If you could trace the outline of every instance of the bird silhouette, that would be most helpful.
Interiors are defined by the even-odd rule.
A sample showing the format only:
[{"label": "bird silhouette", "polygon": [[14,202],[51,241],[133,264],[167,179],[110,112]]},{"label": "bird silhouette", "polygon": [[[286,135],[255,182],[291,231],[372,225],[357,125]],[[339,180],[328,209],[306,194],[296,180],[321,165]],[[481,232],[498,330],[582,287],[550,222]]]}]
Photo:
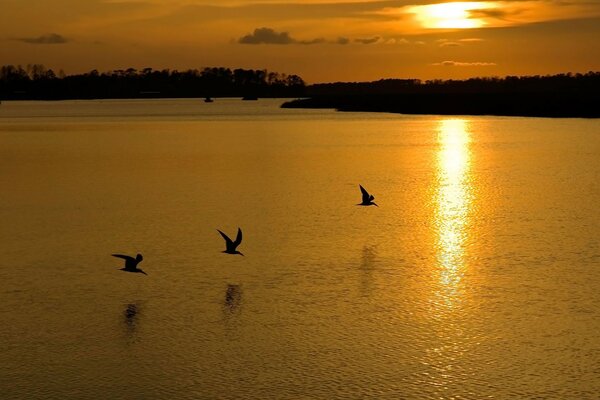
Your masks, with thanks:
[{"label": "bird silhouette", "polygon": [[224,239],[226,243],[226,250],[222,252],[224,253],[231,254],[239,254],[243,256],[243,254],[235,249],[238,247],[242,240],[242,232],[240,228],[238,228],[237,236],[235,241],[232,241],[226,234],[221,231],[217,229],[217,230],[221,235]]},{"label": "bird silhouette", "polygon": [[148,275],[144,271],[136,267],[143,259],[142,255],[138,253],[135,258],[126,255],[116,254],[111,255],[115,257],[125,259],[125,264],[124,268],[119,269],[127,272],[142,273]]},{"label": "bird silhouette", "polygon": [[378,206],[377,204],[373,202],[374,198],[374,196],[369,194],[363,187],[359,184],[360,189],[362,193],[362,202],[356,205],[364,206],[368,206],[373,205]]}]

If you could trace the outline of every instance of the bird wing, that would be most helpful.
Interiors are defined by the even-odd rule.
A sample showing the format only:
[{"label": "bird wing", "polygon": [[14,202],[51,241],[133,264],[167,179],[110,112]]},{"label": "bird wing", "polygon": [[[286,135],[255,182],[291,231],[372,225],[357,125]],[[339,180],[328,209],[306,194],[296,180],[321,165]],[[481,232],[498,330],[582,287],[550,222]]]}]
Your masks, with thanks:
[{"label": "bird wing", "polygon": [[363,202],[368,202],[369,200],[369,196],[370,196],[368,192],[359,184],[360,189],[362,193],[362,196]]},{"label": "bird wing", "polygon": [[241,243],[242,239],[242,233],[241,228],[238,227],[238,230],[235,242],[233,243],[236,247]]},{"label": "bird wing", "polygon": [[114,257],[121,258],[128,261],[135,261],[135,258],[134,258],[130,256],[118,254],[110,254]]},{"label": "bird wing", "polygon": [[218,233],[219,232],[226,242],[226,245],[229,249],[229,246],[233,244],[233,242],[226,234],[221,231],[217,229]]}]

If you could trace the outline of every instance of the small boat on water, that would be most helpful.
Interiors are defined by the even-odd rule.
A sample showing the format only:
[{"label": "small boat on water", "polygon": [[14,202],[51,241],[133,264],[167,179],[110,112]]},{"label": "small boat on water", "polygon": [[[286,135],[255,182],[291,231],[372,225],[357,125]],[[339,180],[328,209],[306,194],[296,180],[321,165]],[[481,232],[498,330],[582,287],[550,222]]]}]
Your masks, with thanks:
[{"label": "small boat on water", "polygon": [[204,100],[204,102],[209,103],[213,102],[214,100],[210,97],[206,97]]}]

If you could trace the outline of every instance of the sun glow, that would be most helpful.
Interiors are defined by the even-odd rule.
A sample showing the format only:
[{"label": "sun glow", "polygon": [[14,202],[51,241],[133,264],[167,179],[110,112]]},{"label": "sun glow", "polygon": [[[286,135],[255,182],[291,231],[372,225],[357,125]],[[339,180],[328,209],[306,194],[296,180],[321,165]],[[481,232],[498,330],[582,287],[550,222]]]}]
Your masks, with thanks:
[{"label": "sun glow", "polygon": [[485,26],[486,24],[483,18],[478,18],[476,11],[480,10],[497,8],[496,4],[489,2],[451,2],[446,3],[417,6],[411,7],[411,12],[415,14],[417,19],[425,28],[444,29],[462,29],[477,28]]}]

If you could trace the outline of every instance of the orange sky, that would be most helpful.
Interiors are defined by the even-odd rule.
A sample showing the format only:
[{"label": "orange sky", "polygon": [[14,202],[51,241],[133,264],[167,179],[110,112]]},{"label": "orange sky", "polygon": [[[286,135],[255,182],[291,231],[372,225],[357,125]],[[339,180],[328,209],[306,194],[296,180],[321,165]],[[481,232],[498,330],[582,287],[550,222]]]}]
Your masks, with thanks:
[{"label": "orange sky", "polygon": [[0,65],[40,63],[56,70],[63,69],[68,73],[127,68],[184,69],[217,66],[266,69],[300,75],[308,82],[376,80],[382,78],[463,78],[473,76],[544,74],[600,70],[600,0],[493,0],[452,2],[437,0],[125,0],[0,0]]}]

